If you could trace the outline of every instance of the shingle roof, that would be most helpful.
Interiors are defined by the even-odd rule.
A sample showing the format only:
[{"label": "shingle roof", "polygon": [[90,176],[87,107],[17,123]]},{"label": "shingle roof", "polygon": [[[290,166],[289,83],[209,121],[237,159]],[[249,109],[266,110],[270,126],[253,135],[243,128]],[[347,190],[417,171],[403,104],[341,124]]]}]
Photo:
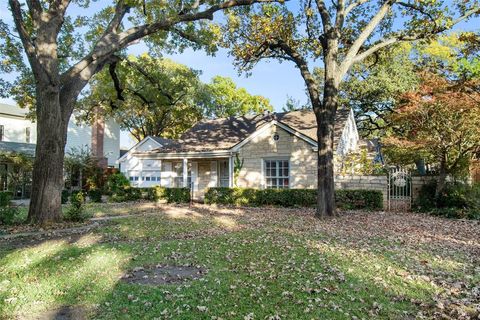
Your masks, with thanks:
[{"label": "shingle roof", "polygon": [[[313,140],[316,141],[316,119],[312,110],[301,110],[299,111],[254,115],[235,117],[222,118],[211,120],[204,120],[199,122],[181,136],[180,139],[174,140],[165,139],[161,138],[163,147],[151,151],[161,153],[180,152],[189,152],[212,151],[229,150],[266,124],[275,120],[295,130]],[[341,135],[344,125],[349,113],[349,109],[343,108],[337,112],[337,117],[334,142],[336,144]]]},{"label": "shingle roof", "polygon": [[34,144],[24,143],[12,142],[0,141],[0,152],[7,152],[22,153],[30,156],[34,156],[35,155],[35,151],[36,145]]},{"label": "shingle roof", "polygon": [[8,115],[12,116],[21,117],[26,117],[28,111],[27,109],[23,109],[15,105],[11,105],[2,103],[0,103],[0,114]]}]

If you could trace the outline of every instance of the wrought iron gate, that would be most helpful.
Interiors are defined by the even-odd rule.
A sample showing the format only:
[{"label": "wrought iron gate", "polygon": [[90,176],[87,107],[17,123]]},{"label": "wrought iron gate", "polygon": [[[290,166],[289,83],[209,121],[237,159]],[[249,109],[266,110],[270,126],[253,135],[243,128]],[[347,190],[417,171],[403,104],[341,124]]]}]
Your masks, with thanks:
[{"label": "wrought iron gate", "polygon": [[388,197],[388,207],[389,211],[408,211],[411,209],[412,199],[412,180],[411,175],[408,169],[396,167],[397,168],[391,168],[389,174]]}]

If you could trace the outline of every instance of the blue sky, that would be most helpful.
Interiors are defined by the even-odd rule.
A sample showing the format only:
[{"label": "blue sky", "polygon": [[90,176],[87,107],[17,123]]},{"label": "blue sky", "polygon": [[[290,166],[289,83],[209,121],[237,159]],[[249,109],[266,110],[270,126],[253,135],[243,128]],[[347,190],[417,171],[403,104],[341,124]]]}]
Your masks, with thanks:
[{"label": "blue sky", "polygon": [[[166,56],[176,61],[198,70],[202,70],[201,79],[205,82],[209,82],[212,77],[218,75],[231,77],[236,82],[238,86],[246,88],[250,93],[262,95],[269,99],[276,111],[281,111],[286,101],[289,96],[304,104],[307,100],[304,83],[298,71],[291,62],[280,63],[274,60],[262,62],[255,67],[251,76],[247,77],[243,74],[239,74],[233,65],[233,58],[228,56],[228,52],[223,49],[219,50],[214,57],[209,56],[202,51],[195,51],[188,49],[181,54],[167,55]],[[11,23],[11,18],[10,13],[7,8],[7,1],[0,1],[0,19]],[[467,30],[478,29],[478,24],[479,18],[458,26],[457,29]],[[140,43],[128,49],[129,53],[137,55],[147,51],[146,46]],[[131,146],[133,142],[126,133],[122,133],[121,142],[121,147],[126,147]],[[103,7],[101,1],[97,1],[89,11],[94,13],[95,7]],[[15,102],[10,99],[0,99],[0,102],[11,103]],[[298,1],[292,1],[289,6],[296,6]],[[10,77],[6,75],[1,75],[2,78],[8,79]],[[76,14],[75,9],[72,9],[72,14]],[[217,14],[217,18],[222,15]]]}]

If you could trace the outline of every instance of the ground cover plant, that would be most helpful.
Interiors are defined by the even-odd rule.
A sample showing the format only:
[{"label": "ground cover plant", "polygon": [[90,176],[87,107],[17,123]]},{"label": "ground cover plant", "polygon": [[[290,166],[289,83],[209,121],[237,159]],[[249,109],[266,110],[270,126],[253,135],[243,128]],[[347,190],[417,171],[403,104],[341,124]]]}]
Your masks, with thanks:
[{"label": "ground cover plant", "polygon": [[[344,213],[331,219],[319,220],[314,218],[314,209],[258,208],[232,208],[138,203],[130,204],[129,211],[138,215],[106,220],[90,231],[67,235],[0,239],[0,318],[30,318],[68,314],[99,319],[130,318],[193,319],[399,319],[420,317],[439,318],[443,315],[457,319],[478,317],[480,246],[478,242],[480,227],[475,221],[461,221],[411,213],[356,212]],[[194,278],[153,285],[136,283],[127,276],[154,270],[164,271],[173,269],[199,270]],[[99,210],[108,212],[110,204],[94,204]],[[111,210],[121,214],[120,208],[112,206]]]}]

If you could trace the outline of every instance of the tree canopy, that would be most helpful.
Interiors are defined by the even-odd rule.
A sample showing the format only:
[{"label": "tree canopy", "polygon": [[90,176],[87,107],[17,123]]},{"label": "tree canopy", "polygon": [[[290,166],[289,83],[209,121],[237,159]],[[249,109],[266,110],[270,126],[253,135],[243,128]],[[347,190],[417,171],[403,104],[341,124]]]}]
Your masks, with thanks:
[{"label": "tree canopy", "polygon": [[82,110],[87,120],[95,116],[99,112],[108,117],[113,117],[120,125],[122,129],[128,130],[138,142],[148,136],[155,136],[169,138],[176,138],[195,123],[205,117],[221,117],[241,115],[273,109],[268,100],[264,97],[250,95],[245,88],[237,88],[236,84],[229,78],[217,76],[212,79],[211,83],[205,84],[199,78],[200,72],[166,58],[155,58],[147,54],[143,54],[139,57],[129,56],[123,59],[119,57],[118,62],[96,75],[92,81],[88,93],[78,104],[78,108]]},{"label": "tree canopy", "polygon": [[417,90],[409,92],[403,95],[396,113],[391,114],[391,120],[397,128],[384,142],[387,147],[387,153],[399,154],[406,153],[410,155],[417,153],[438,164],[439,181],[437,185],[437,196],[442,192],[447,174],[460,175],[468,172],[469,161],[478,149],[480,142],[480,93],[471,91],[465,83],[452,82],[436,74],[423,73],[421,84]]}]

